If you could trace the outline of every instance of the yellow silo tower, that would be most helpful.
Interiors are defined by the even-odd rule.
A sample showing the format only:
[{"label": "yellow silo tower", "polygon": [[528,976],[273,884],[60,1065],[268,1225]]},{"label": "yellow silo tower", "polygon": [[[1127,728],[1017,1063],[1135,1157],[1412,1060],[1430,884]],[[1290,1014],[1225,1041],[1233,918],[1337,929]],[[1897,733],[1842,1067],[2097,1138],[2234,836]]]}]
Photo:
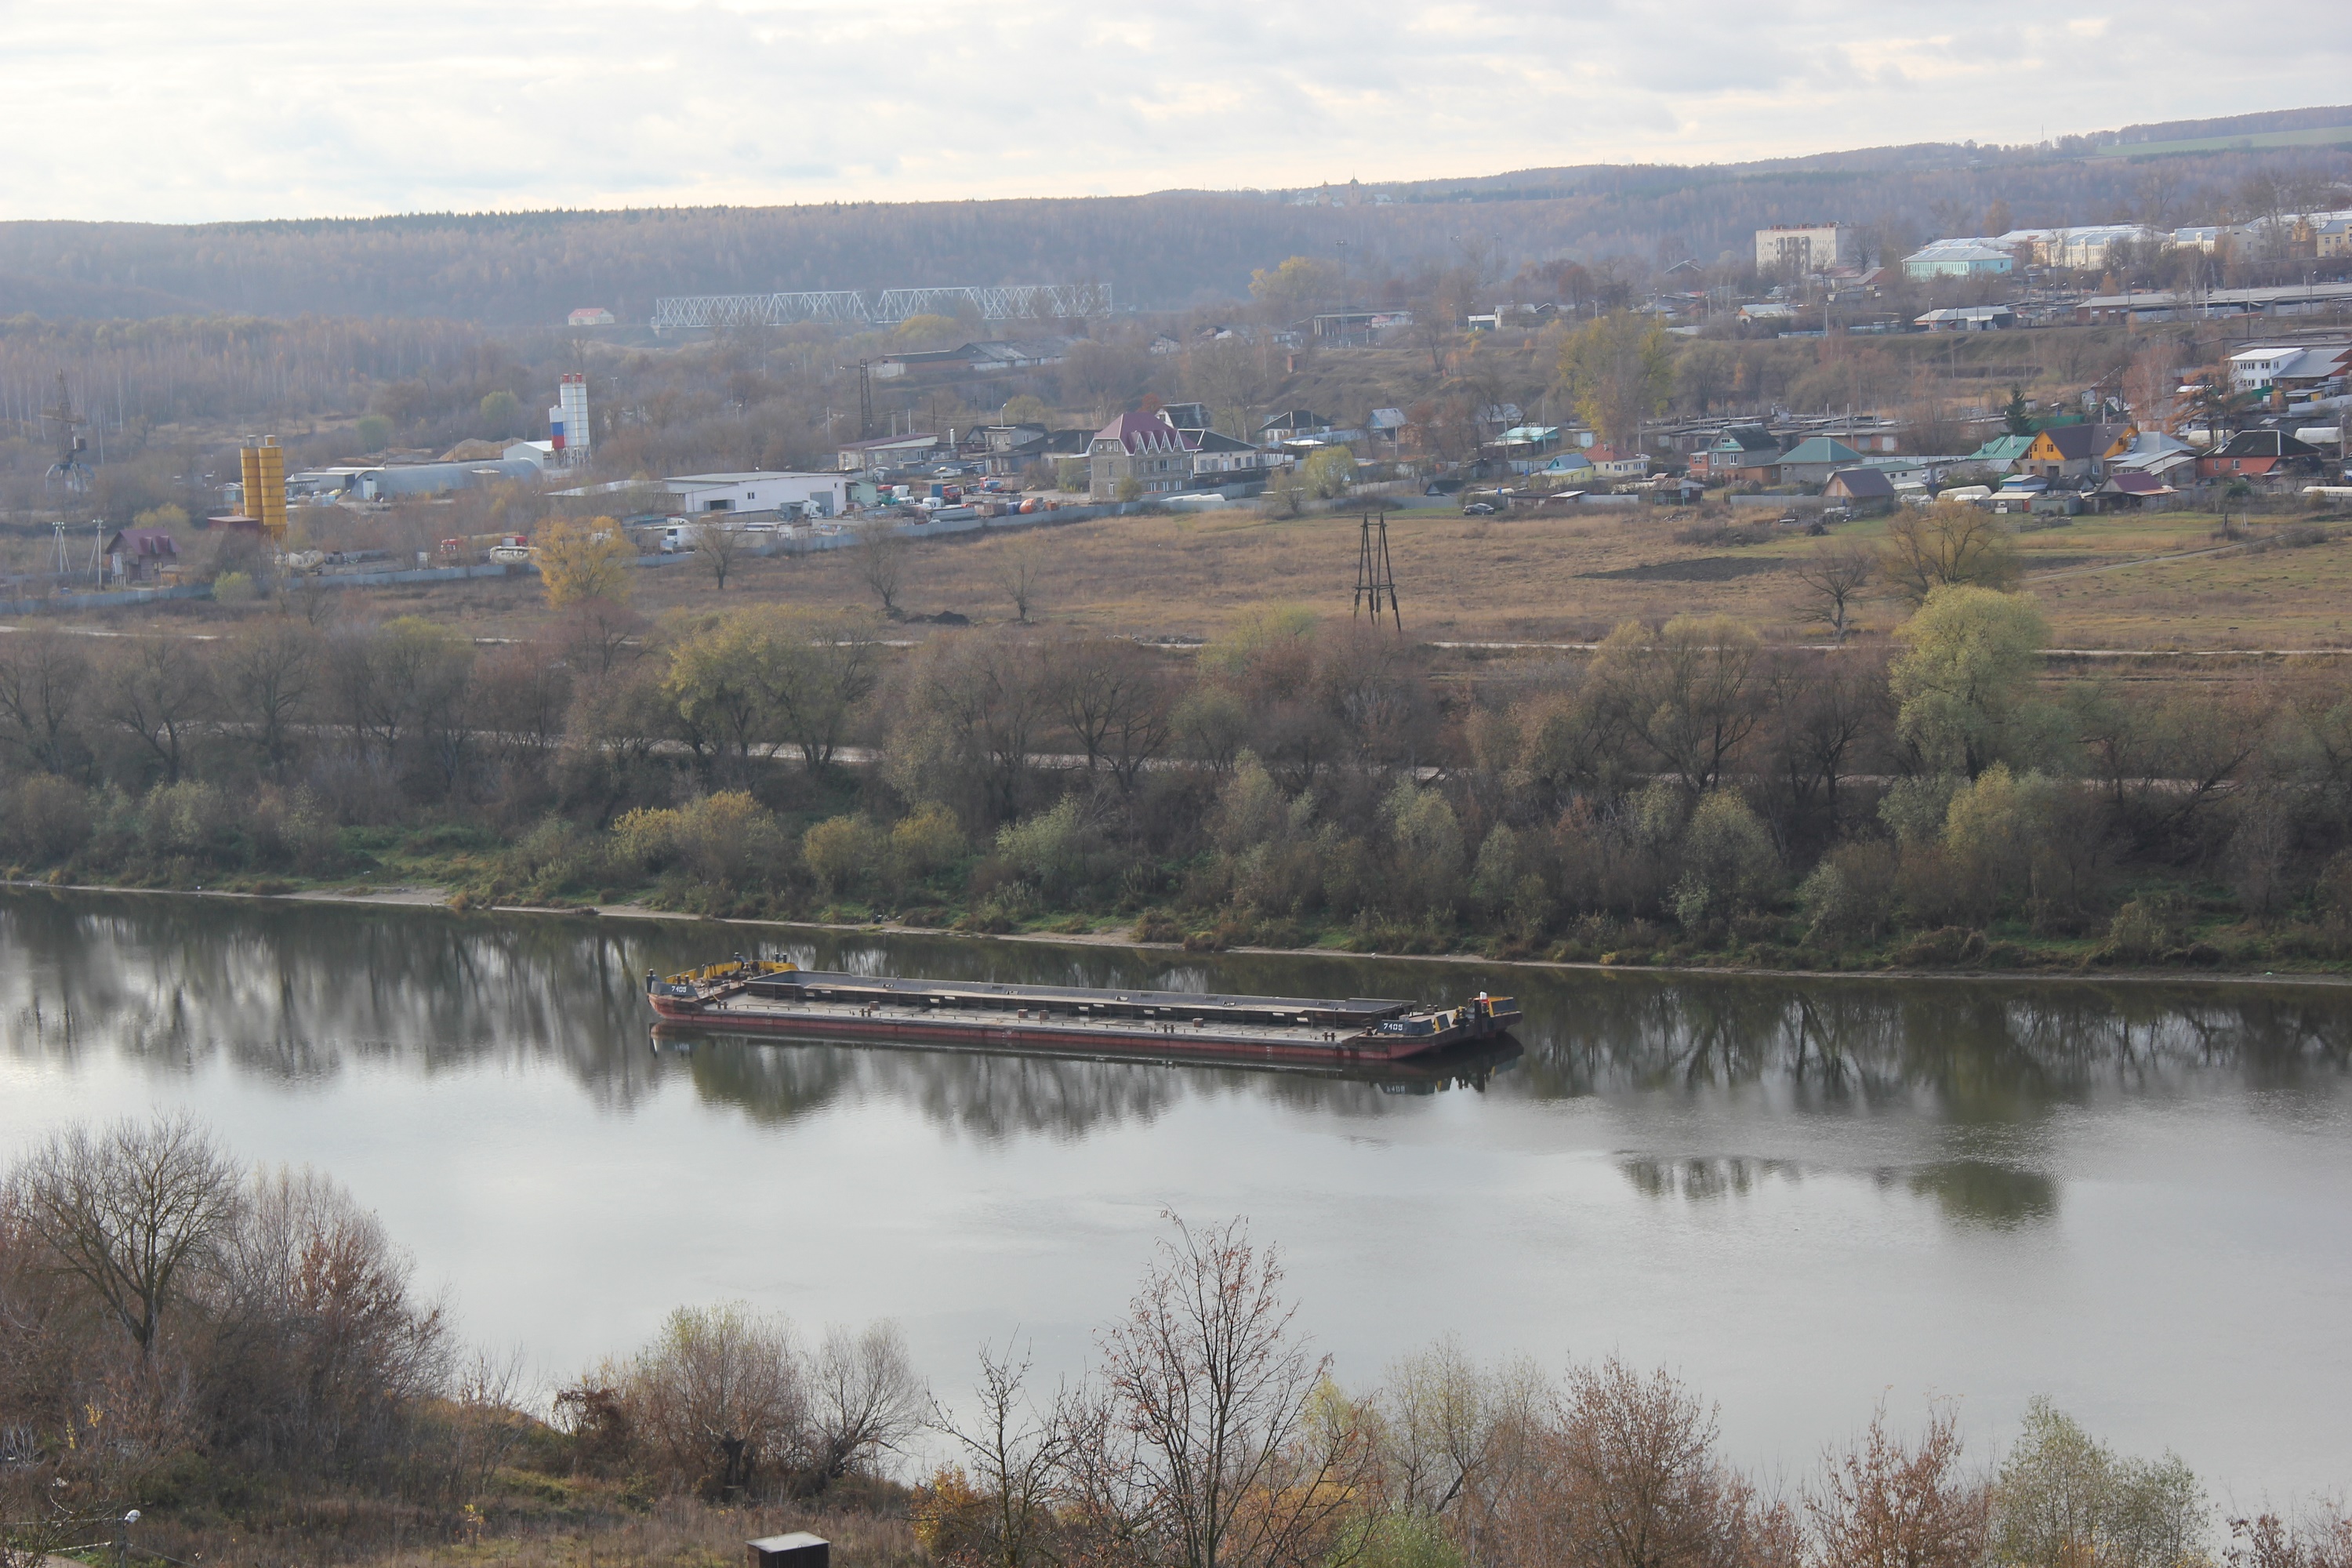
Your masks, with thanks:
[{"label": "yellow silo tower", "polygon": [[272,542],[283,545],[288,525],[283,451],[275,436],[247,437],[239,453],[245,514],[258,521]]}]

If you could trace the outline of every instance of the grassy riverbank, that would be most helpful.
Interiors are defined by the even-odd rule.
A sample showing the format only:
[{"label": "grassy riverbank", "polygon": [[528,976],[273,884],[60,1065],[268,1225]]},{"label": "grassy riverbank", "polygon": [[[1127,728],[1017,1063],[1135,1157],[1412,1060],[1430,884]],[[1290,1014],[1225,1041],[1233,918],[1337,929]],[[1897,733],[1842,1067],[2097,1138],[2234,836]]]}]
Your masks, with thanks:
[{"label": "grassy riverbank", "polygon": [[[567,893],[519,889],[499,875],[499,857],[478,849],[449,853],[446,834],[425,834],[393,847],[362,875],[81,881],[10,868],[5,886],[30,889],[280,900],[392,910],[446,910],[463,914],[696,922],[761,928],[955,934],[983,940],[1118,945],[1177,952],[1380,957],[1543,966],[1902,976],[1927,973],[2119,977],[2182,975],[2336,982],[2352,975],[2343,931],[2326,918],[2247,922],[2221,889],[2160,884],[2137,889],[2105,931],[2065,936],[2038,933],[2022,919],[1889,933],[1872,942],[1821,943],[1801,908],[1750,915],[1702,936],[1654,922],[1596,923],[1577,936],[1538,944],[1505,931],[1259,923],[1154,907],[1137,911],[1040,910],[1019,921],[969,900],[905,908],[870,903],[736,897],[720,905],[658,880]],[[713,938],[732,950],[742,938]]]}]

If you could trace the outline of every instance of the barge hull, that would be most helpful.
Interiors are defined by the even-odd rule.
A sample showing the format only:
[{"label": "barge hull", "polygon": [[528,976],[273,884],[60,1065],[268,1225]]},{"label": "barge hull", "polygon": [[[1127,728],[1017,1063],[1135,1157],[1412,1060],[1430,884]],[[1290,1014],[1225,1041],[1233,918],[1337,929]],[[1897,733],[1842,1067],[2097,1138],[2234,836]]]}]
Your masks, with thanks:
[{"label": "barge hull", "polygon": [[1192,1056],[1226,1060],[1287,1060],[1324,1063],[1401,1061],[1471,1041],[1497,1037],[1507,1031],[1505,1020],[1479,1020],[1486,1027],[1466,1026],[1425,1036],[1351,1035],[1333,1041],[1235,1035],[1188,1029],[1167,1032],[1108,1025],[1057,1025],[1046,1020],[1009,1020],[982,1024],[908,1016],[819,1014],[751,1007],[701,1007],[656,996],[652,1005],[664,1024],[729,1033],[836,1040],[874,1040],[990,1048],[1045,1050],[1080,1055],[1120,1055],[1159,1058]]}]

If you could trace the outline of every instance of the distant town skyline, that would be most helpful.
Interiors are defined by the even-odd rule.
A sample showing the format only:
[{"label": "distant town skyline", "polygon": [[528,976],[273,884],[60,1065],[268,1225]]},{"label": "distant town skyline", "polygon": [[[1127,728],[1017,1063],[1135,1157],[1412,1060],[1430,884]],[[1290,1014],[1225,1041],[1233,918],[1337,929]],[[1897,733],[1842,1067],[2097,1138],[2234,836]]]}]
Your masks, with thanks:
[{"label": "distant town skyline", "polygon": [[2133,123],[2333,102],[2352,73],[2352,21],[2326,7],[2242,29],[2222,11],[2165,1],[2127,8],[1997,1],[1959,11],[1922,5],[1726,5],[1705,1],[1674,10],[1373,1],[1328,20],[1222,0],[1154,11],[1074,5],[636,4],[519,0],[495,12],[438,0],[364,14],[255,0],[200,11],[142,0],[99,0],[82,7],[1,6],[1,217],[194,221],[456,210],[1075,195],[1426,179],[1595,162],[1724,163],[1924,141],[2029,142]]}]

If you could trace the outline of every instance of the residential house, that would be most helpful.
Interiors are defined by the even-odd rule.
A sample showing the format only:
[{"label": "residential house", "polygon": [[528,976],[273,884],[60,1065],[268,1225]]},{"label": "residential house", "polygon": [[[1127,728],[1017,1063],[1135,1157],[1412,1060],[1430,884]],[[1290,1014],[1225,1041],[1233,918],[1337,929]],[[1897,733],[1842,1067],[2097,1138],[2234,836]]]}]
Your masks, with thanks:
[{"label": "residential house", "polygon": [[1199,402],[1164,404],[1161,410],[1168,420],[1181,430],[1207,429],[1213,427],[1214,423],[1207,405]]},{"label": "residential house", "polygon": [[1796,313],[1794,308],[1783,302],[1770,301],[1759,301],[1741,305],[1738,318],[1742,323],[1763,325],[1784,325],[1793,322]]},{"label": "residential house", "polygon": [[2314,229],[2315,256],[2320,259],[2341,259],[2352,257],[2352,218],[2336,217],[2318,225]]},{"label": "residential house", "polygon": [[2013,467],[2013,470],[2053,481],[2103,477],[2106,459],[2128,452],[2138,433],[2135,427],[2085,423],[2051,426],[2039,432]]},{"label": "residential house", "polygon": [[1614,481],[1639,479],[1646,476],[1651,459],[1649,455],[1642,453],[1621,453],[1604,444],[1591,448],[1583,454],[1600,478]]},{"label": "residential house", "polygon": [[2262,478],[2317,471],[2323,458],[2317,448],[2280,430],[2255,429],[2240,432],[2221,448],[2198,459],[2198,474],[2208,479]]},{"label": "residential house", "polygon": [[1192,488],[1192,456],[1181,433],[1157,413],[1130,412],[1118,416],[1096,432],[1088,447],[1089,498],[1100,501],[1116,500],[1123,482],[1132,478],[1144,496],[1168,494]]},{"label": "residential house", "polygon": [[177,547],[175,538],[166,530],[132,528],[119,531],[104,544],[103,552],[108,575],[121,584],[152,583],[164,568],[177,563]]},{"label": "residential house", "polygon": [[1777,462],[1781,445],[1763,426],[1746,426],[1728,428],[1712,441],[1693,453],[1686,467],[1693,477],[1725,482],[1740,472]]},{"label": "residential house", "polygon": [[2144,471],[2114,471],[2096,493],[2101,510],[2137,510],[2154,499],[2177,493],[2176,489],[2158,477]]},{"label": "residential house", "polygon": [[1295,408],[1277,412],[1270,416],[1261,425],[1258,434],[1260,444],[1271,446],[1302,437],[1327,434],[1334,428],[1334,421],[1308,409]]},{"label": "residential house", "polygon": [[1599,476],[1590,457],[1581,448],[1560,451],[1538,471],[1547,479],[1565,483],[1582,484],[1593,482]]},{"label": "residential house", "polygon": [[1374,440],[1386,443],[1392,453],[1400,447],[1403,433],[1410,422],[1402,410],[1392,407],[1372,409],[1367,422],[1368,435]]},{"label": "residential house", "polygon": [[568,317],[568,325],[575,327],[610,326],[615,323],[615,317],[610,310],[601,307],[584,307],[571,310]]},{"label": "residential house", "polygon": [[2141,431],[2126,449],[2105,461],[2109,475],[2139,474],[2168,484],[2194,477],[2198,452],[2187,443],[2160,431]]},{"label": "residential house", "polygon": [[2031,435],[2004,434],[1988,441],[1962,460],[1963,465],[1982,468],[2004,474],[2013,471],[2014,466],[2032,445],[2034,437]]},{"label": "residential house", "polygon": [[1179,433],[1192,455],[1191,471],[1195,481],[1211,485],[1242,483],[1261,478],[1283,461],[1280,452],[1270,451],[1208,428],[1182,428]]},{"label": "residential house", "polygon": [[1863,466],[1863,454],[1845,443],[1831,437],[1816,436],[1804,441],[1780,457],[1776,466],[1780,482],[1822,485],[1839,469]]}]

